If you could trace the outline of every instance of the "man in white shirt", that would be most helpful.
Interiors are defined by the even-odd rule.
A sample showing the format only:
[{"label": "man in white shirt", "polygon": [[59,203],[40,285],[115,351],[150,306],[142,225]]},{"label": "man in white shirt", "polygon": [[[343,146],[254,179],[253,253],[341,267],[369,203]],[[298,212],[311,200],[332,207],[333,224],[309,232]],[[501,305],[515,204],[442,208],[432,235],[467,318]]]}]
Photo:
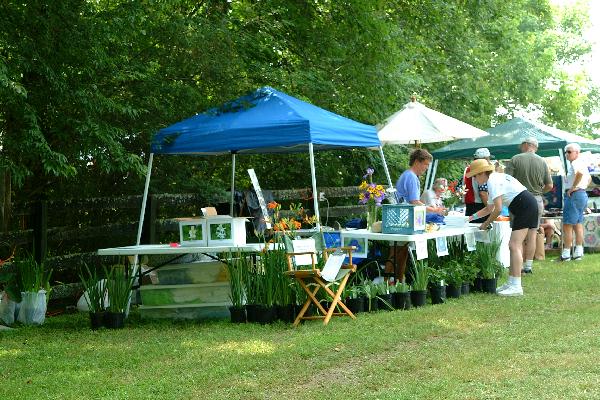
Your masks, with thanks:
[{"label": "man in white shirt", "polygon": [[[584,161],[579,157],[580,151],[580,146],[576,143],[570,143],[565,148],[565,153],[566,159],[570,162],[565,180],[565,189],[563,215],[563,249],[559,261],[581,260],[583,257],[583,213],[587,206],[588,198],[586,191],[591,179],[587,166]],[[571,249],[573,242],[573,232],[575,232],[575,248],[571,256]]]}]

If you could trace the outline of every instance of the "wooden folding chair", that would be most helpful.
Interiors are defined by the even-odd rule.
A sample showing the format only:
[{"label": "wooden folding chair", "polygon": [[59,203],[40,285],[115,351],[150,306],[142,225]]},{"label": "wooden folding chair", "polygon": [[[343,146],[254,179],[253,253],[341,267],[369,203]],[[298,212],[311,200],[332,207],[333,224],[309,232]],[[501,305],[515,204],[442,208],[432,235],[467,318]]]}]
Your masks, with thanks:
[{"label": "wooden folding chair", "polygon": [[[325,262],[329,255],[334,252],[340,250],[346,253],[348,260],[348,264],[343,264],[339,272],[333,281],[329,282],[324,279],[321,274],[321,270],[317,267],[317,256],[316,252],[298,252],[286,253],[288,265],[288,269],[285,273],[296,280],[308,295],[307,299],[296,318],[293,325],[297,326],[302,320],[323,319],[323,324],[327,325],[332,316],[349,316],[354,319],[356,318],[343,302],[341,296],[351,273],[356,271],[356,266],[352,262],[352,252],[356,247],[343,247],[339,248],[324,249],[322,253]],[[316,296],[319,290],[322,290],[334,299],[328,309],[325,309]],[[295,262],[296,257],[310,255],[312,262],[306,266],[310,265],[311,269],[299,269],[300,265]],[[321,312],[323,315],[309,316],[304,316],[312,302]],[[339,285],[335,293],[331,290],[329,286],[335,283]],[[343,312],[336,312],[336,306],[339,306]]]}]

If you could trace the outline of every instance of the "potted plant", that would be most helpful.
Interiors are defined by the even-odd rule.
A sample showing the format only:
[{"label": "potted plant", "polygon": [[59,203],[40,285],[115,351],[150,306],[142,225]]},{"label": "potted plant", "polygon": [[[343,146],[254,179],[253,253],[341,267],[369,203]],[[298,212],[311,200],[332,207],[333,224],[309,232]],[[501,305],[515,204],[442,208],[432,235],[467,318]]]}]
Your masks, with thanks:
[{"label": "potted plant", "polygon": [[382,282],[377,284],[377,292],[378,310],[395,310],[392,304],[393,300],[392,299],[392,295],[389,290],[388,282]]},{"label": "potted plant", "polygon": [[244,280],[245,272],[248,267],[248,262],[251,262],[248,256],[240,252],[239,252],[234,256],[230,252],[228,260],[228,266],[230,290],[230,297],[232,304],[229,308],[232,323],[246,323],[245,295]]},{"label": "potted plant", "polygon": [[488,293],[495,294],[496,292],[497,278],[496,273],[498,269],[499,262],[496,257],[500,244],[498,241],[492,241],[488,243],[478,243],[476,250],[477,263],[479,267],[482,279],[482,289],[484,293]]},{"label": "potted plant", "polygon": [[464,295],[469,294],[471,287],[473,287],[479,272],[479,269],[476,263],[476,258],[471,254],[473,253],[469,253],[464,256],[463,263],[463,282],[461,290],[461,294]]},{"label": "potted plant", "polygon": [[365,280],[362,286],[365,295],[367,300],[367,304],[365,306],[365,310],[368,312],[378,311],[379,307],[378,306],[377,296],[378,292],[377,284],[369,280]]},{"label": "potted plant", "polygon": [[40,325],[44,323],[47,306],[47,301],[50,290],[49,282],[52,271],[46,269],[43,263],[38,263],[35,259],[33,255],[29,254],[15,262],[22,299],[20,309],[17,317],[18,321],[26,325]]},{"label": "potted plant", "polygon": [[426,300],[427,290],[429,282],[429,269],[426,263],[422,260],[418,260],[413,264],[412,269],[412,273],[413,279],[410,297],[411,297],[411,304],[416,307],[422,306],[426,304]]},{"label": "potted plant", "polygon": [[404,282],[397,281],[395,285],[390,286],[390,292],[392,292],[393,306],[394,304],[395,309],[406,310],[411,309],[410,290],[409,285]]},{"label": "potted plant", "polygon": [[461,288],[463,281],[463,268],[458,260],[453,259],[448,261],[444,264],[444,268],[446,275],[446,296],[449,298],[459,298],[461,294]]},{"label": "potted plant", "polygon": [[444,269],[440,268],[429,267],[429,289],[431,297],[432,304],[444,304],[446,297],[446,272]]},{"label": "potted plant", "polygon": [[346,289],[348,295],[345,302],[346,306],[350,309],[351,312],[355,314],[360,312],[364,312],[364,303],[363,290],[361,285],[356,284]]},{"label": "potted plant", "polygon": [[16,268],[14,263],[6,263],[1,265],[0,266],[0,321],[7,325],[11,325],[14,323],[16,315],[16,305],[21,302],[21,292],[18,282]]},{"label": "potted plant", "polygon": [[132,286],[135,278],[133,273],[124,265],[114,265],[106,274],[107,278],[106,283],[106,290],[109,302],[108,310],[105,315],[104,323],[107,328],[119,329],[124,327],[124,323],[126,311],[130,303]]},{"label": "potted plant", "polygon": [[85,291],[84,298],[88,306],[90,318],[91,329],[97,329],[102,327],[105,313],[106,293],[106,279],[101,278],[94,268],[93,273],[85,263],[85,270],[80,271],[79,276]]}]

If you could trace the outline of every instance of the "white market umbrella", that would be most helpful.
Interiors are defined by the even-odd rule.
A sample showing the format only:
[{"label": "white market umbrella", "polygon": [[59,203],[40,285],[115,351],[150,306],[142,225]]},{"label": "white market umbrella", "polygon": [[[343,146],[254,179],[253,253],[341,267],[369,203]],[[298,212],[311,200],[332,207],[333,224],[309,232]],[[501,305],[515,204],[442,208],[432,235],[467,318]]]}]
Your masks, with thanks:
[{"label": "white market umbrella", "polygon": [[378,135],[382,144],[395,144],[428,143],[448,141],[460,139],[475,138],[489,135],[486,131],[480,129],[427,107],[413,99],[414,100],[404,105],[402,109],[386,119],[383,124],[378,126]]},{"label": "white market umbrella", "polygon": [[[402,109],[385,119],[383,123],[377,126],[379,139],[382,144],[393,144],[428,143],[450,141],[459,139],[476,138],[489,135],[486,131],[480,129],[461,121],[429,108],[420,103],[413,97],[410,102],[404,105]],[[392,182],[386,165],[386,171],[388,182]],[[428,171],[429,176],[432,171]]]}]

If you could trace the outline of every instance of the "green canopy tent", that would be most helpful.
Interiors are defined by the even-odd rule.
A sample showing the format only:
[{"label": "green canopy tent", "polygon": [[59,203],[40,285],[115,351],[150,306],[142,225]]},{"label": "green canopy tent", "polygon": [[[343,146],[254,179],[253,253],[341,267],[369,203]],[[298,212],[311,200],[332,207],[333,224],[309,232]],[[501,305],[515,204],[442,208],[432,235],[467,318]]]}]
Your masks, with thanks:
[{"label": "green canopy tent", "polygon": [[434,163],[432,172],[434,177],[439,160],[452,159],[471,159],[476,149],[486,147],[496,159],[507,159],[519,153],[519,146],[526,137],[535,137],[539,143],[537,154],[543,157],[554,156],[559,156],[565,165],[565,160],[563,150],[568,143],[578,143],[584,151],[600,152],[600,145],[592,140],[536,122],[516,117],[508,121],[487,130],[489,136],[472,139],[459,140],[432,152]]}]

